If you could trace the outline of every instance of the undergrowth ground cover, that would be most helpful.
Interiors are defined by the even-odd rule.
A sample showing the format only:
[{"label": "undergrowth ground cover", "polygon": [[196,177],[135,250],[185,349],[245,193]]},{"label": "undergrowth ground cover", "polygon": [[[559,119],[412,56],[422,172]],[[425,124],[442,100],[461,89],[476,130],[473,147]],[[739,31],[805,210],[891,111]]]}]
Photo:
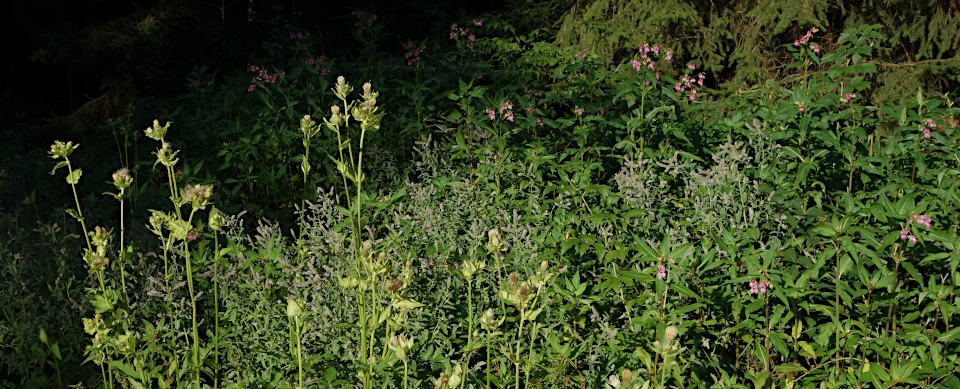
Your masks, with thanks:
[{"label": "undergrowth ground cover", "polygon": [[[695,58],[674,55],[681,49],[658,41],[620,48],[616,63],[589,50],[556,45],[536,31],[524,33],[495,16],[458,19],[436,39],[398,43],[401,60],[376,59],[377,15],[357,11],[353,42],[372,58],[342,64],[315,51],[309,34],[293,33],[274,57],[219,76],[197,73],[189,91],[173,102],[144,101],[85,141],[59,139],[48,148],[5,158],[4,172],[18,166],[50,173],[17,209],[2,212],[2,386],[18,387],[166,388],[171,387],[407,388],[865,388],[960,387],[960,295],[960,136],[955,92],[904,85],[902,105],[873,105],[877,66],[871,59],[884,37],[884,26],[863,24],[829,34],[814,25],[796,25],[794,36],[779,43],[788,75],[722,94]],[[56,195],[57,210],[39,206],[36,191]],[[177,106],[177,120],[153,118],[164,104]]]}]

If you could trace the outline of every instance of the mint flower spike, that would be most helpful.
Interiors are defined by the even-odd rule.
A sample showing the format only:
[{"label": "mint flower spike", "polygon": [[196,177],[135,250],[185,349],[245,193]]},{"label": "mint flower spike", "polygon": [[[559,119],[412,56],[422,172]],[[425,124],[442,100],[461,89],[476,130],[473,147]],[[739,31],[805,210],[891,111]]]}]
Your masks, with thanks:
[{"label": "mint flower spike", "polygon": [[146,136],[152,139],[162,142],[164,139],[170,124],[169,121],[161,126],[158,120],[155,119],[151,127],[149,127],[144,131]]}]

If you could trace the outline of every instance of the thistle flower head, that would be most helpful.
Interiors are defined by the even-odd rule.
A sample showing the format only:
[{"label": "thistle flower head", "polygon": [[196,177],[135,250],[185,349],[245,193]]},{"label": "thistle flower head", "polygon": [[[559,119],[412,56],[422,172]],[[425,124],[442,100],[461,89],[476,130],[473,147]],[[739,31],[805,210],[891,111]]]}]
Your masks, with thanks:
[{"label": "thistle flower head", "polygon": [[399,278],[393,278],[392,280],[387,283],[386,287],[387,291],[391,293],[395,293],[401,290],[405,287],[404,281]]},{"label": "thistle flower head", "polygon": [[52,159],[56,159],[61,158],[67,159],[72,152],[78,148],[79,144],[75,144],[71,141],[64,142],[60,141],[54,141],[50,148],[49,154]]},{"label": "thistle flower head", "polygon": [[481,316],[479,320],[483,329],[491,332],[495,330],[500,326],[500,322],[496,320],[494,312],[492,308],[486,310]]},{"label": "thistle flower head", "polygon": [[493,254],[499,253],[507,250],[506,245],[502,242],[500,233],[498,229],[495,228],[488,231],[488,243],[484,244],[486,249]]},{"label": "thistle flower head", "polygon": [[462,263],[461,268],[461,274],[468,282],[472,282],[474,275],[479,271],[485,268],[485,262],[475,260],[474,258],[470,258]]},{"label": "thistle flower head", "polygon": [[88,266],[91,273],[99,273],[103,271],[109,265],[109,261],[107,257],[100,253],[87,249],[86,248],[84,253],[83,258],[85,262]]},{"label": "thistle flower head", "polygon": [[407,355],[412,348],[414,342],[412,338],[408,338],[405,334],[400,334],[391,336],[388,346],[396,355],[398,359],[402,361],[406,361]]},{"label": "thistle flower head", "polygon": [[165,123],[164,125],[160,125],[159,120],[154,119],[152,126],[145,129],[145,135],[150,138],[159,141],[163,141],[167,132],[170,122]]},{"label": "thistle flower head", "polygon": [[167,167],[172,167],[179,161],[176,157],[180,150],[173,150],[169,142],[161,140],[161,148],[155,151],[154,154],[156,157],[156,164],[158,163],[163,165]]},{"label": "thistle flower head", "polygon": [[127,168],[121,168],[112,174],[113,183],[116,188],[121,191],[126,189],[132,184],[133,180]]},{"label": "thistle flower head", "polygon": [[350,85],[346,83],[344,76],[338,76],[337,81],[333,89],[335,95],[342,100],[346,100],[347,96],[354,90]]},{"label": "thistle flower head", "polygon": [[191,204],[192,207],[197,210],[203,209],[210,204],[210,200],[212,196],[212,185],[206,185],[197,184],[193,185],[188,185],[181,189],[181,196],[184,201]]},{"label": "thistle flower head", "polygon": [[[108,244],[110,237],[110,233],[111,231],[107,229],[100,226],[96,226],[93,231],[89,233],[91,240],[92,244],[98,248],[98,251],[103,251],[105,254],[105,248]],[[104,250],[100,250],[101,247]]]},{"label": "thistle flower head", "polygon": [[310,115],[305,115],[300,121],[300,127],[301,131],[306,139],[310,139],[318,134],[320,129],[316,122],[312,119]]},{"label": "thistle flower head", "polygon": [[678,334],[678,329],[674,326],[669,326],[664,330],[664,338],[668,341],[670,341],[675,340]]}]

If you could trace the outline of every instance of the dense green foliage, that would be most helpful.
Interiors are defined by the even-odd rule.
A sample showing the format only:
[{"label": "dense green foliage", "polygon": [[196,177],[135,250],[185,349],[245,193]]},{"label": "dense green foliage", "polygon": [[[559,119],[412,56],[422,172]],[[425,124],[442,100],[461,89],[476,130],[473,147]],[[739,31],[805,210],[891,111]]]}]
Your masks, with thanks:
[{"label": "dense green foliage", "polygon": [[[342,387],[365,388],[568,387],[601,388],[734,387],[768,388],[957,387],[960,349],[960,136],[955,93],[923,84],[892,90],[877,55],[889,55],[893,42],[917,42],[920,58],[941,58],[958,53],[954,28],[930,39],[913,36],[909,25],[867,24],[890,16],[884,7],[868,17],[844,10],[843,29],[825,31],[834,5],[815,3],[807,10],[759,2],[748,12],[720,11],[678,0],[673,8],[602,0],[569,11],[555,31],[526,25],[550,19],[565,2],[546,2],[522,15],[463,17],[421,41],[389,42],[373,12],[354,12],[352,37],[339,36],[354,56],[333,59],[307,32],[286,34],[248,64],[190,75],[190,90],[172,99],[141,99],[135,107],[80,142],[55,142],[49,150],[3,155],[3,172],[37,166],[54,174],[16,208],[0,209],[5,237],[0,239],[3,370],[0,385],[19,387]],[[777,67],[739,51],[762,39],[764,51],[780,53]],[[684,30],[722,30],[690,46]],[[732,30],[746,42],[729,49]],[[625,34],[638,20],[651,29]],[[64,205],[59,210],[43,208],[42,200]],[[765,9],[791,9],[773,19]],[[161,112],[177,119],[153,120]]]}]

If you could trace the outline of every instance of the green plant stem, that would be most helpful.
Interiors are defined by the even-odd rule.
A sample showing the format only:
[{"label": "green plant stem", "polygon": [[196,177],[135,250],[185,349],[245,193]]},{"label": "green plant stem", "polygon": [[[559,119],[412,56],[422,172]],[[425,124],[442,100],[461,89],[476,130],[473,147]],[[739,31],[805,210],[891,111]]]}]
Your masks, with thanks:
[{"label": "green plant stem", "polygon": [[96,274],[100,285],[101,291],[103,294],[106,299],[106,293],[105,284],[103,276],[103,271],[97,271]]},{"label": "green plant stem", "polygon": [[108,387],[107,375],[106,374],[105,366],[104,366],[106,362],[104,361],[105,362],[100,364],[101,372],[103,383],[103,387]]},{"label": "green plant stem", "polygon": [[182,219],[182,215],[180,209],[177,192],[177,185],[174,171],[172,166],[167,166],[168,181],[168,185],[170,189],[171,195],[171,200],[175,206],[174,207],[175,212],[178,218]]},{"label": "green plant stem", "polygon": [[406,358],[403,360],[404,368],[403,388],[406,389],[408,388],[408,375],[409,377],[408,370],[408,362]]},{"label": "green plant stem", "polygon": [[214,337],[214,388],[218,388],[219,378],[219,343],[220,339],[219,316],[218,283],[218,272],[219,252],[218,233],[214,230],[214,238],[215,242],[214,247],[214,260],[213,264],[214,268],[214,287],[213,291],[214,305],[214,320],[215,318]]},{"label": "green plant stem", "polygon": [[[467,348],[469,349],[471,345],[472,340],[473,328],[473,321],[472,298],[472,280],[468,280],[468,325]],[[464,354],[465,365],[469,366],[469,352]],[[462,389],[465,384],[466,378],[465,376],[461,383],[460,388]]]},{"label": "green plant stem", "polygon": [[303,375],[302,356],[301,333],[302,330],[299,318],[294,318],[296,330],[297,355],[298,363],[298,375],[299,389],[303,389]]},{"label": "green plant stem", "polygon": [[[361,359],[363,363],[367,363],[366,332],[366,326],[367,320],[366,313],[365,294],[361,289],[357,293],[360,300],[360,310],[359,314],[360,328],[360,337],[361,343],[360,352]],[[364,388],[367,388],[370,378],[369,376],[365,376],[363,384]]]},{"label": "green plant stem", "polygon": [[520,353],[522,338],[522,332],[524,321],[524,316],[525,310],[521,308],[520,313],[520,319],[518,327],[517,343],[516,347],[514,365],[515,363],[515,388],[518,389],[520,388],[520,377],[519,373],[520,363]]},{"label": "green plant stem", "polygon": [[[76,189],[76,184],[70,184],[75,202],[76,207],[79,221],[80,221],[87,247],[90,250],[92,250],[92,245],[89,237],[80,205]],[[72,173],[72,167],[70,162],[68,158],[64,158],[67,164],[68,170],[68,178]]]},{"label": "green plant stem", "polygon": [[192,341],[193,339],[192,356],[195,372],[196,388],[201,389],[200,380],[199,347],[198,336],[196,303],[192,273],[192,268],[188,243],[184,240],[184,252],[186,267],[188,286],[188,290],[190,294],[192,313]]},{"label": "green plant stem", "polygon": [[[836,251],[835,258],[836,273],[834,281],[835,281],[835,321],[838,327],[835,332],[835,357],[840,358],[840,334],[841,330],[840,325],[840,310],[839,306],[840,302],[839,291],[839,286],[841,274],[840,273],[840,253],[839,236],[836,244],[835,242],[835,247]],[[837,359],[835,366],[836,372],[834,373],[839,374],[840,370],[840,360]]]},{"label": "green plant stem", "polygon": [[492,336],[490,331],[488,331],[486,341],[486,385],[487,389],[491,388],[490,387],[490,375],[491,377],[490,371],[491,367],[490,352],[490,337]]},{"label": "green plant stem", "polygon": [[[302,262],[302,250],[300,246],[302,243],[304,231],[304,220],[305,202],[305,198],[306,197],[301,197],[301,202],[299,220],[299,228],[297,253],[298,259],[298,263]],[[304,141],[305,147],[304,161],[306,161],[309,165],[309,151],[310,149],[309,144],[310,138],[306,137]],[[308,178],[307,172],[303,172],[304,196],[306,196],[308,190],[307,186]]]},{"label": "green plant stem", "polygon": [[118,256],[118,260],[120,268],[120,273],[122,292],[125,300],[129,300],[128,294],[126,289],[125,276],[125,269],[124,262],[125,258],[124,253],[124,234],[125,230],[124,219],[124,204],[123,199],[124,191],[122,188],[119,193],[120,201],[120,239],[119,243],[120,247],[120,251]]},{"label": "green plant stem", "polygon": [[165,239],[161,237],[161,240],[163,244],[164,273],[164,278],[166,291],[169,293],[169,279],[168,258],[169,246],[172,238],[169,236]]}]

